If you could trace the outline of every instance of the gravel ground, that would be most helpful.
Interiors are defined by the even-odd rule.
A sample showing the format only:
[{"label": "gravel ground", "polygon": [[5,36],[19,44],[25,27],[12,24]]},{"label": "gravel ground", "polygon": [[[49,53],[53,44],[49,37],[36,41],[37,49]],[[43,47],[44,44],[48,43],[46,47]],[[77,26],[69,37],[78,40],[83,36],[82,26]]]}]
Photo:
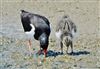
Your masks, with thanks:
[{"label": "gravel ground", "polygon": [[[16,39],[12,38],[4,37],[4,36],[1,38],[0,39],[2,42],[0,46],[0,59],[1,57],[0,64],[0,68],[3,69],[86,69],[84,68],[89,69],[99,69],[100,67],[100,41],[97,39],[92,40],[92,39],[87,38],[87,40],[85,39],[79,39],[74,45],[74,53],[73,55],[69,54],[66,54],[66,48],[64,48],[65,50],[64,49],[64,54],[60,54],[59,51],[56,50],[55,41],[56,40],[50,39],[50,43],[48,51],[48,58],[47,56],[46,61],[43,61],[43,57],[42,55],[38,56],[36,56],[36,53],[39,48],[39,46],[35,47],[33,47],[34,51],[34,54],[31,56],[28,55],[28,50],[26,44],[27,43],[23,40]],[[85,43],[82,43],[83,42]]]}]

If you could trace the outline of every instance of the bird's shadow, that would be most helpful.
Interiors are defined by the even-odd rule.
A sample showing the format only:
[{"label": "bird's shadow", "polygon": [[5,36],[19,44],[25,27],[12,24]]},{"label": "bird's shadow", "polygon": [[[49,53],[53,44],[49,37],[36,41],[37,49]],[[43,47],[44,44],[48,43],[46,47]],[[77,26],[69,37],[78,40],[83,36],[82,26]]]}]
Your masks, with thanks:
[{"label": "bird's shadow", "polygon": [[47,57],[55,57],[59,55],[63,55],[63,53],[54,51],[53,50],[49,50],[47,53]]},{"label": "bird's shadow", "polygon": [[[59,55],[64,55],[64,53],[53,51],[54,50],[49,50],[47,54],[47,57],[55,57]],[[87,55],[91,53],[87,51],[79,51],[77,52],[69,53],[65,53],[66,54],[74,56],[85,55]]]},{"label": "bird's shadow", "polygon": [[68,53],[68,55],[78,56],[81,55],[87,55],[91,53],[87,51],[77,51],[79,52]]}]

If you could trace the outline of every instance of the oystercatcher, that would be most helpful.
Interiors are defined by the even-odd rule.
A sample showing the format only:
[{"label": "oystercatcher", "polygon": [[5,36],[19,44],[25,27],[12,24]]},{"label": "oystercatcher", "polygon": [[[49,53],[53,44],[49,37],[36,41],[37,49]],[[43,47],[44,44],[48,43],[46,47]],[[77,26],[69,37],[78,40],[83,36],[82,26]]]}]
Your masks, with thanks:
[{"label": "oystercatcher", "polygon": [[37,40],[40,42],[40,51],[42,49],[45,56],[45,58],[47,54],[47,50],[49,43],[49,36],[51,31],[50,28],[50,24],[49,20],[45,17],[38,14],[34,14],[26,11],[25,10],[21,10],[21,20],[24,31],[27,35],[28,36],[29,48],[30,54],[32,51],[32,49],[31,38],[35,37],[33,38]]}]

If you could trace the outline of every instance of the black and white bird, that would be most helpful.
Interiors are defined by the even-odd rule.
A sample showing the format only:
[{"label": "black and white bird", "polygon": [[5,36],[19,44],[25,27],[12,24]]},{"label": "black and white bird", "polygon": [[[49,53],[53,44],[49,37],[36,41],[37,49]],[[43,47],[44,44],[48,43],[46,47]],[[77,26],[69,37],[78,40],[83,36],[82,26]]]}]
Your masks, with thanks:
[{"label": "black and white bird", "polygon": [[32,51],[32,47],[31,40],[30,39],[33,38],[39,41],[40,43],[40,51],[42,49],[44,53],[44,54],[46,58],[47,53],[47,49],[49,44],[49,36],[51,31],[50,28],[50,24],[49,20],[45,17],[40,15],[31,13],[24,10],[21,10],[21,20],[24,31],[27,35],[29,39],[28,39],[29,45],[29,49],[31,53]]}]

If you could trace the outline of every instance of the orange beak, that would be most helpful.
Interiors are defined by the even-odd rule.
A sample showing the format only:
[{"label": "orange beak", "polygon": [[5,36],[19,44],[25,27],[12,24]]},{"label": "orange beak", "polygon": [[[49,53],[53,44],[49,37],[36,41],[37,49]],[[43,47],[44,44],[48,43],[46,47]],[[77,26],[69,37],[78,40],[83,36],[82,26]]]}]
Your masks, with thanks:
[{"label": "orange beak", "polygon": [[44,51],[45,58],[47,55],[47,49],[42,50]]}]

